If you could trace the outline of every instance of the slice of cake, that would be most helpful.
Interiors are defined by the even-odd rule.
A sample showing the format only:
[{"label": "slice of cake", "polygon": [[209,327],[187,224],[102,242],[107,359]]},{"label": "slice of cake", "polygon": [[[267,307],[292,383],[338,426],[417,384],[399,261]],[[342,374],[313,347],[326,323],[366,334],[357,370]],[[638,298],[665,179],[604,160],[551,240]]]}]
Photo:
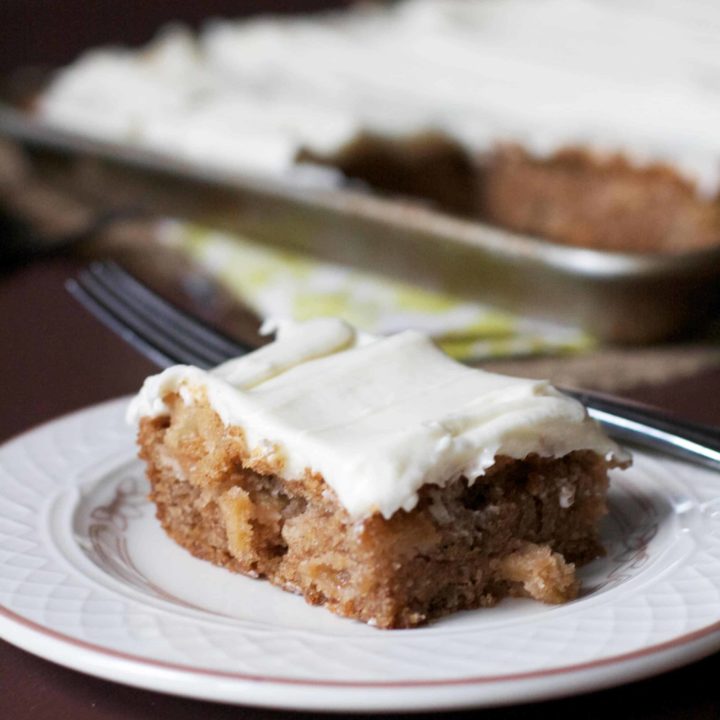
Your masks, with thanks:
[{"label": "slice of cake", "polygon": [[607,469],[629,461],[587,415],[582,406],[544,382],[515,379],[468,368],[448,358],[420,333],[409,331],[387,338],[366,337],[338,319],[323,319],[297,324],[281,324],[274,343],[209,371],[178,365],[148,379],[129,409],[129,419],[139,423],[140,456],[146,461],[158,518],[169,535],[196,556],[254,577],[262,577],[336,613],[385,628],[410,627],[457,610],[492,605],[505,596],[529,597],[554,604],[575,598],[578,588],[574,566],[602,554],[597,525],[606,511]]}]

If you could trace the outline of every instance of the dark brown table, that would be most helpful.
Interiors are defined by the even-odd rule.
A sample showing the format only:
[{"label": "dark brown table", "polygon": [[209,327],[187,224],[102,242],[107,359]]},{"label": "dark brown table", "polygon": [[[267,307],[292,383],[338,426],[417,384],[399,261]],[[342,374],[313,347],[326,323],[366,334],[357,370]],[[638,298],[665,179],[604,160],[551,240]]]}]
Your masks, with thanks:
[{"label": "dark brown table", "polygon": [[[63,289],[63,281],[78,269],[79,262],[67,259],[44,261],[0,275],[0,372],[3,406],[0,416],[0,439],[4,440],[37,424],[77,408],[135,391],[143,378],[155,368],[81,310]],[[165,719],[207,719],[279,717],[288,713],[206,703],[166,696],[99,680],[45,661],[0,641],[0,720]],[[538,718],[661,720],[717,720],[720,716],[720,653],[690,666],[647,681],[584,696],[534,705],[475,711],[489,720],[534,720]],[[635,392],[634,398],[651,402],[695,420],[720,424],[720,370],[674,384]]]}]

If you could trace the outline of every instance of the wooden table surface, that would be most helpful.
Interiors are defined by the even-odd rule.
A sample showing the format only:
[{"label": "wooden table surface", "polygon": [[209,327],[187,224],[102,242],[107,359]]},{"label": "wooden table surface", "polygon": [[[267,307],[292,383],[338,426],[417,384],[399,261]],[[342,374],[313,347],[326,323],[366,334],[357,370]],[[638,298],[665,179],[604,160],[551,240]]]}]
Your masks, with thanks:
[{"label": "wooden table surface", "polygon": [[[135,391],[144,377],[155,368],[86,314],[63,290],[64,280],[76,272],[80,264],[70,259],[47,260],[0,274],[0,370],[3,410],[0,414],[0,436],[3,440],[68,411]],[[159,720],[166,718],[223,720],[227,718],[271,718],[293,714],[186,700],[114,684],[54,665],[0,641],[0,719],[5,720],[80,720],[121,718]],[[662,720],[717,720],[720,716],[720,691],[716,683],[720,673],[720,653],[688,667],[624,687],[559,701],[481,711],[486,720],[532,720],[543,718]],[[648,400],[696,420],[720,424],[720,372],[712,372],[675,384],[633,394],[638,399]]]}]

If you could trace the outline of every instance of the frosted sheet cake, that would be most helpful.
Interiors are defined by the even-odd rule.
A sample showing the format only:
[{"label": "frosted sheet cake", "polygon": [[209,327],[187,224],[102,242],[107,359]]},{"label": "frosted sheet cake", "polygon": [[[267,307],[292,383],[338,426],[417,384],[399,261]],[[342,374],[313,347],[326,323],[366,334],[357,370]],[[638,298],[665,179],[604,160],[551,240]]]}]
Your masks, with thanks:
[{"label": "frosted sheet cake", "polygon": [[386,338],[363,335],[338,319],[279,324],[274,343],[209,371],[178,365],[147,379],[129,410],[129,419],[139,427],[140,456],[145,460],[159,519],[167,534],[198,557],[254,577],[262,577],[336,613],[384,628],[411,627],[458,610],[490,606],[506,596],[527,597],[554,604],[574,599],[579,589],[574,567],[602,554],[597,525],[606,512],[607,468],[628,464],[627,456],[588,417],[583,407],[546,383],[500,376],[462,366],[441,353],[426,336],[411,330]]},{"label": "frosted sheet cake", "polygon": [[197,36],[181,30],[166,32],[144,50],[110,49],[90,51],[60,73],[37,103],[37,113],[51,124],[102,139],[140,146],[231,173],[256,173],[323,186],[359,181],[379,190],[419,197],[452,211],[516,230],[571,244],[634,251],[680,251],[720,242],[720,92],[720,5],[704,0],[408,0],[316,15],[209,22]]}]

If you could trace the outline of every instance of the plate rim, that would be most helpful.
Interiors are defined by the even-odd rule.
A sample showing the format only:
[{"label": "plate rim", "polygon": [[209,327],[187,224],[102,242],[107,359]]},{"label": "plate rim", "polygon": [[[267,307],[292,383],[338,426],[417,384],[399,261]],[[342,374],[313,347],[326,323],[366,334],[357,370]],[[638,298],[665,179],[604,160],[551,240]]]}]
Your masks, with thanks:
[{"label": "plate rim", "polygon": [[[197,699],[260,707],[292,710],[339,711],[425,711],[499,706],[568,697],[627,684],[675,669],[713,654],[720,648],[720,621],[662,643],[619,655],[569,666],[506,675],[411,681],[363,681],[284,678],[203,668],[131,654],[79,639],[48,628],[0,605],[0,636],[6,641],[40,658],[88,675],[151,691]],[[373,691],[359,699],[357,692]],[[86,662],[99,659],[105,662]]]},{"label": "plate rim", "polygon": [[709,625],[660,643],[629,652],[574,664],[544,669],[494,675],[470,675],[465,677],[442,679],[374,681],[297,678],[236,672],[200,667],[151,658],[110,648],[65,634],[24,617],[0,604],[0,615],[42,636],[70,644],[76,647],[120,660],[135,662],[157,668],[211,677],[288,685],[358,688],[398,688],[439,687],[463,685],[475,685],[536,679],[585,671],[635,660],[689,645],[718,633],[718,646],[720,649],[720,620]]}]

